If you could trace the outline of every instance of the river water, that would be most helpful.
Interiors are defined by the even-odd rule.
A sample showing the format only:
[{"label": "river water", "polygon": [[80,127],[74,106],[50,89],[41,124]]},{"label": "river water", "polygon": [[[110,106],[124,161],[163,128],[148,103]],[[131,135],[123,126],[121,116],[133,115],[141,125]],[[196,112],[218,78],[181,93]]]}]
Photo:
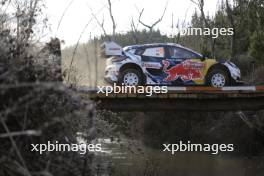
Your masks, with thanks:
[{"label": "river water", "polygon": [[122,140],[118,142],[107,139],[99,139],[95,142],[102,143],[102,152],[95,153],[94,162],[94,171],[96,176],[107,176],[111,175],[118,176],[264,176],[263,160],[264,161],[262,157],[250,157],[252,158],[228,156],[215,155],[197,152],[183,152],[172,155],[168,153],[162,152],[162,150],[153,149],[145,146],[137,141]]}]

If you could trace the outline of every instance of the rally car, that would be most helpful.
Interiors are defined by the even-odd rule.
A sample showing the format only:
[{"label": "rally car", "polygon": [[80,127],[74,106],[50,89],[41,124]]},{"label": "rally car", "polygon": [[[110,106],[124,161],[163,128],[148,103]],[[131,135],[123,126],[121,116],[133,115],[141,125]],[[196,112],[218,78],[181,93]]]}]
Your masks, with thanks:
[{"label": "rally car", "polygon": [[117,83],[120,85],[130,86],[149,85],[168,85],[177,86],[200,85],[205,85],[215,87],[221,87],[234,85],[240,82],[241,76],[240,69],[233,63],[229,61],[218,61],[214,59],[210,59],[192,50],[177,44],[149,44],[128,46],[120,50],[120,54],[108,58],[106,62],[105,79],[108,82],[113,83]]}]

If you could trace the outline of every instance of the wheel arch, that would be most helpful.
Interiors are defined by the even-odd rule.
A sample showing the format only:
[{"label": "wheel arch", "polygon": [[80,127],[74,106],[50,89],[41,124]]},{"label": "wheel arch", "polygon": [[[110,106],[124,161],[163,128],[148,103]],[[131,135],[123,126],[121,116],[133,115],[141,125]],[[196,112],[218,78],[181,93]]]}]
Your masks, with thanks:
[{"label": "wheel arch", "polygon": [[141,67],[137,64],[135,63],[127,63],[123,65],[122,65],[119,70],[120,73],[127,69],[135,69],[139,71],[140,71],[140,72],[142,75],[144,83],[146,83],[146,76],[143,71]]},{"label": "wheel arch", "polygon": [[211,72],[217,69],[223,70],[226,74],[227,73],[229,79],[231,80],[231,75],[230,71],[227,66],[224,65],[220,63],[219,63],[212,65],[208,70],[205,78],[206,80],[205,79],[206,83],[208,81],[208,77]]},{"label": "wheel arch", "polygon": [[124,64],[124,65],[120,67],[119,71],[121,72],[127,69],[136,69],[142,73],[143,75],[143,70],[142,69],[138,64],[132,63],[128,63]]}]

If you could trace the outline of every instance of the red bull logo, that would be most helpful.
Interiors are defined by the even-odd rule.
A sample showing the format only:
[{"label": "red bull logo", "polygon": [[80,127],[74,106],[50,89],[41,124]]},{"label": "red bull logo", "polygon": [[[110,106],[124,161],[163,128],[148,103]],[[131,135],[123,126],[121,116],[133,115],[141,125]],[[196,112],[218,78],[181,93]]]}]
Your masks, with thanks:
[{"label": "red bull logo", "polygon": [[205,64],[200,62],[194,62],[190,60],[185,61],[169,69],[167,68],[170,66],[170,62],[166,60],[162,62],[164,63],[163,71],[167,74],[168,74],[167,78],[165,78],[165,81],[173,81],[179,79],[179,78],[183,80],[183,81],[196,80],[204,78],[201,72],[201,69],[204,68]]}]

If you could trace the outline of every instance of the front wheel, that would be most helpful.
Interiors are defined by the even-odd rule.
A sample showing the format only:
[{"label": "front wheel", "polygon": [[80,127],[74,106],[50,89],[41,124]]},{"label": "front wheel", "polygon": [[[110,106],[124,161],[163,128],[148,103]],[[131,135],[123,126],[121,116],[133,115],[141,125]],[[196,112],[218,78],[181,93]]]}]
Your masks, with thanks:
[{"label": "front wheel", "polygon": [[122,83],[125,86],[138,86],[143,85],[143,77],[141,73],[141,72],[136,69],[127,69],[123,71],[122,71],[120,75],[118,83],[121,85]]},{"label": "front wheel", "polygon": [[228,75],[225,71],[221,70],[215,70],[213,71],[208,74],[207,81],[207,85],[214,87],[220,88],[225,86],[229,86],[230,84],[230,80]]}]

